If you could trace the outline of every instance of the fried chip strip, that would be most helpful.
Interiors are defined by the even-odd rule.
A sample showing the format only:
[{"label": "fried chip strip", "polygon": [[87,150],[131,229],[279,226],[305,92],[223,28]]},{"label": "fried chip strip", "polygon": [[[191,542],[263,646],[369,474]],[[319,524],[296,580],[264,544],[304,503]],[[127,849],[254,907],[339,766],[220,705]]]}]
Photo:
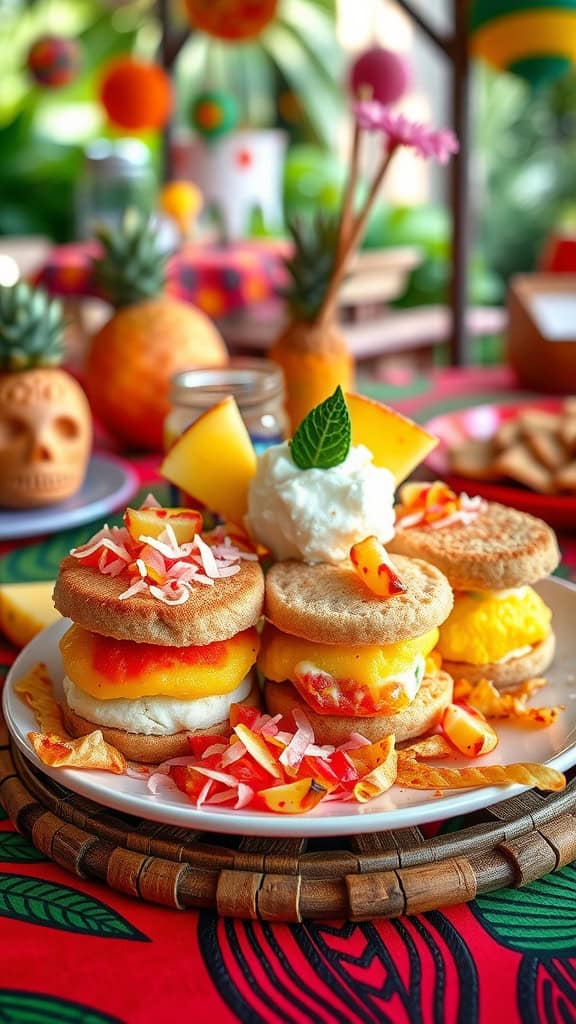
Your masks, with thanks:
[{"label": "fried chip strip", "polygon": [[527,700],[539,689],[547,685],[546,678],[536,678],[526,681],[513,688],[500,692],[489,679],[483,679],[473,685],[465,680],[459,680],[455,683],[454,700],[465,701],[481,713],[487,718],[518,719],[524,724],[539,726],[547,726],[553,723],[564,708],[563,706],[554,706],[535,708],[526,706]]},{"label": "fried chip strip", "polygon": [[[372,770],[355,784],[353,792],[355,798],[359,803],[364,803],[388,790],[396,782],[398,756],[395,746],[395,737],[391,735],[379,742],[381,759]],[[370,748],[360,748],[364,750]]]},{"label": "fried chip strip", "polygon": [[420,763],[417,759],[404,752],[399,753],[397,784],[406,788],[427,789],[457,789],[493,785],[520,784],[546,790],[560,791],[566,787],[566,779],[562,773],[545,765],[530,763],[519,763],[507,765],[491,765],[483,767],[446,768],[434,767]]},{"label": "fried chip strip", "polygon": [[456,753],[455,748],[443,735],[435,734],[415,742],[404,748],[400,753],[405,754],[409,754],[418,759],[441,759],[452,756]]},{"label": "fried chip strip", "polygon": [[364,775],[369,772],[385,764],[390,755],[390,751],[395,748],[395,736],[387,736],[372,743],[354,749],[350,749],[346,751],[347,758],[353,763],[360,775]]},{"label": "fried chip strip", "polygon": [[108,770],[118,775],[126,772],[126,760],[120,752],[104,740],[102,732],[98,730],[77,739],[71,738],[65,728],[60,707],[54,695],[52,682],[44,663],[36,663],[30,671],[15,684],[15,691],[32,710],[40,728],[40,732],[29,732],[28,737],[37,755],[44,764],[53,767],[77,767]]},{"label": "fried chip strip", "polygon": [[78,738],[72,739],[53,734],[30,732],[28,737],[37,755],[43,763],[51,767],[74,767],[105,770],[117,774],[124,774],[126,770],[126,760],[120,751],[105,742],[101,730],[96,730],[89,734]]},{"label": "fried chip strip", "polygon": [[14,687],[15,691],[33,711],[41,732],[62,736],[67,736],[60,707],[53,694],[52,683],[45,664],[37,662],[25,676],[18,680]]}]

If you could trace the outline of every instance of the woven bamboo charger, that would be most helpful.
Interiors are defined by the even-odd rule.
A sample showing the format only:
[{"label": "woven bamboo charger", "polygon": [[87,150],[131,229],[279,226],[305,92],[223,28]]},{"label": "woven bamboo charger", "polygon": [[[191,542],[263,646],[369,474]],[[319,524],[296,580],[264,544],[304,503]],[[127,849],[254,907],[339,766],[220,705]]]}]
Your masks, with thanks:
[{"label": "woven bamboo charger", "polygon": [[319,840],[246,838],[174,828],[114,811],[73,793],[44,775],[11,745],[4,725],[0,734],[0,802],[19,831],[49,858],[78,877],[102,881],[112,889],[154,903],[177,909],[212,908],[222,916],[290,922],[335,918],[353,921],[418,913],[472,900],[476,895],[504,887],[524,885],[576,859],[576,777],[562,793],[544,795],[532,790],[462,820],[464,826],[449,834],[426,838],[417,827],[364,835]]}]

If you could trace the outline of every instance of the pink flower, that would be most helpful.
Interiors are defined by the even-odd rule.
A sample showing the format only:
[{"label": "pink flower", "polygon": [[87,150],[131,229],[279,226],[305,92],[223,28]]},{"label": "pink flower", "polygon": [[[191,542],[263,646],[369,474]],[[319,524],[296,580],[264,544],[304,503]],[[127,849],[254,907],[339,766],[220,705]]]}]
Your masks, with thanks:
[{"label": "pink flower", "polygon": [[394,112],[388,107],[374,100],[364,100],[353,103],[353,110],[358,126],[362,129],[373,132],[380,132],[387,136],[389,150],[401,146],[412,147],[423,159],[432,158],[443,164],[447,163],[451,155],[457,153],[459,148],[458,140],[450,129],[437,130],[417,122],[412,122],[402,114]]}]

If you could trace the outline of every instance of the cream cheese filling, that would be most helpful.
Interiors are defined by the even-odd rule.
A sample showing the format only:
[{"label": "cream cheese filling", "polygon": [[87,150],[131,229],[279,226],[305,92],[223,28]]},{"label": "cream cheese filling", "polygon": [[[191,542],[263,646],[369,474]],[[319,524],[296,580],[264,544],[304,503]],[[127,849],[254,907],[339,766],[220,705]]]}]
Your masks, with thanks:
[{"label": "cream cheese filling", "polygon": [[228,718],[230,706],[247,698],[252,686],[253,676],[250,672],[236,689],[226,694],[187,700],[161,696],[144,697],[135,699],[119,698],[104,701],[94,698],[77,687],[68,677],[64,677],[63,688],[69,707],[78,715],[98,725],[144,735],[171,735],[181,731],[210,728]]}]

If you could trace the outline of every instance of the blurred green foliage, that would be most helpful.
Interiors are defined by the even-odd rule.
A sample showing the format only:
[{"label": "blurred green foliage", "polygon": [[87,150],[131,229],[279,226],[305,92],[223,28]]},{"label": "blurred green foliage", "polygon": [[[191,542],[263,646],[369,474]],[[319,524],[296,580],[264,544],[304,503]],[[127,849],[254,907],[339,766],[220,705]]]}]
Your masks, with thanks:
[{"label": "blurred green foliage", "polygon": [[[103,118],[94,99],[99,69],[105,61],[117,54],[131,50],[140,31],[137,21],[118,17],[118,11],[94,0],[0,0],[0,63],[2,78],[0,95],[0,234],[44,234],[58,241],[70,239],[73,234],[74,209],[73,205],[74,187],[81,165],[83,144],[97,135],[106,134]],[[33,82],[25,69],[26,57],[31,44],[40,36],[49,33],[76,37],[82,50],[82,69],[76,81],[61,89],[42,89]]]},{"label": "blurred green foliage", "polygon": [[496,73],[479,64],[475,70],[474,156],[471,187],[475,234],[488,265],[506,281],[512,273],[535,269],[545,238],[567,217],[575,199],[574,170],[576,159],[576,70],[537,91],[532,90],[525,82],[511,75]]},{"label": "blurred green foliage", "polygon": [[[448,209],[440,204],[393,207],[380,200],[373,209],[362,243],[362,248],[367,250],[407,246],[419,248],[424,261],[411,272],[406,292],[394,304],[399,307],[409,307],[447,302],[450,277],[450,246],[451,224]],[[304,214],[312,217],[319,208],[331,211],[338,209],[347,171],[334,155],[310,146],[296,146],[289,152],[285,167],[284,202],[287,217]],[[490,269],[481,250],[476,249],[470,263],[470,299],[474,304],[485,305],[497,304],[503,300],[503,285],[499,276]]]},{"label": "blurred green foliage", "polygon": [[[0,63],[2,77],[0,103],[0,234],[43,233],[60,242],[74,237],[74,184],[80,170],[83,146],[93,138],[112,134],[96,100],[98,79],[103,65],[116,54],[132,52],[149,59],[156,57],[160,37],[154,0],[125,0],[119,5],[109,0],[0,0]],[[230,90],[238,99],[243,123],[262,128],[279,122],[295,139],[307,139],[328,147],[333,142],[341,106],[342,58],[334,33],[335,0],[283,0],[279,16],[256,41],[237,46],[226,45],[199,33],[189,33],[176,63],[177,122],[189,125],[191,97],[207,84]],[[42,34],[59,34],[77,39],[82,49],[82,70],[75,82],[61,89],[41,89],[26,72],[26,56],[31,45]],[[173,0],[174,30],[187,30],[179,0]],[[149,139],[153,151],[157,142]]]},{"label": "blurred green foliage", "polygon": [[291,140],[297,142],[310,141],[328,148],[334,144],[342,109],[343,55],[335,34],[336,0],[282,0],[275,19],[256,40],[233,46],[199,33],[193,34],[182,49],[176,67],[177,96],[178,100],[177,117],[181,123],[189,123],[191,105],[195,94],[207,88],[231,92],[239,103],[241,122],[254,128],[269,127],[276,124],[288,132]]},{"label": "blurred green foliage", "polygon": [[[110,132],[95,98],[101,66],[114,55],[130,51],[151,59],[156,54],[160,36],[152,0],[125,0],[119,5],[109,0],[0,0],[0,234],[45,234],[60,242],[74,237],[73,195],[87,141]],[[576,159],[576,71],[536,92],[515,76],[496,74],[478,64],[474,72],[472,193],[475,249],[471,264],[471,300],[478,304],[501,301],[505,282],[513,272],[533,269],[547,235],[556,225],[575,221],[574,167]],[[176,65],[177,121],[188,126],[192,97],[207,86],[229,89],[239,101],[243,122],[257,127],[278,124],[289,131],[292,145],[285,170],[285,214],[338,208],[346,169],[334,155],[333,145],[342,114],[344,67],[334,30],[336,0],[283,0],[279,16],[257,40],[234,48],[195,33],[185,42]],[[448,212],[440,205],[394,209],[381,202],[374,209],[363,244],[365,248],[417,244],[425,255],[424,263],[413,271],[401,305],[446,301],[450,260]],[[79,79],[63,89],[51,90],[37,88],[24,69],[29,46],[44,33],[69,35],[78,40],[84,56]],[[185,28],[179,0],[174,0],[174,10],[178,28]],[[264,227],[255,220],[254,234],[264,234]],[[156,141],[147,139],[153,153]]]}]

